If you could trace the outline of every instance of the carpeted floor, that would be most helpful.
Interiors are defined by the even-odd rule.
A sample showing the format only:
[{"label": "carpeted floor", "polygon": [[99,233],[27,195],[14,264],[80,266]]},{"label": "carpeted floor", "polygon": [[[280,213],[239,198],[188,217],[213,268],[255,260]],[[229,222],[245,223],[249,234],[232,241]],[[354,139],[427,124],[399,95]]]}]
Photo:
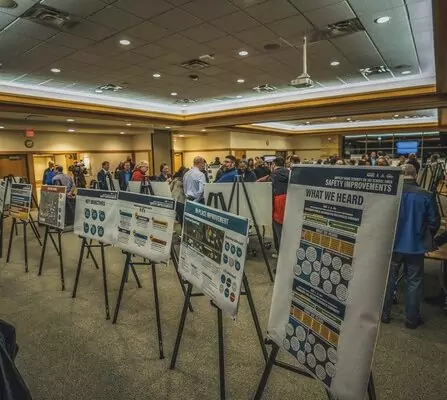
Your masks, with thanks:
[{"label": "carpeted floor", "polygon": [[[151,271],[147,266],[137,268],[144,288],[138,290],[132,276],[127,284],[117,326],[105,320],[104,302],[101,271],[95,269],[91,261],[84,262],[77,299],[71,298],[81,240],[69,233],[64,236],[63,241],[67,291],[60,290],[58,258],[53,248],[49,247],[42,277],[36,275],[41,250],[35,239],[29,234],[30,273],[24,274],[22,236],[15,237],[10,264],[5,263],[9,225],[8,219],[5,226],[4,258],[0,259],[0,317],[16,325],[20,347],[17,364],[36,400],[98,400],[195,399],[210,400],[219,398],[217,359],[217,333],[216,312],[203,297],[194,299],[195,312],[188,314],[176,370],[168,370],[184,297],[172,267],[157,266],[165,358],[159,361]],[[426,324],[413,332],[403,326],[402,304],[395,307],[393,323],[382,326],[373,367],[379,399],[399,400],[415,399],[440,400],[447,398],[447,319],[438,308],[424,304]],[[251,399],[259,381],[264,364],[246,299],[242,299],[237,320],[224,316],[227,388],[227,399]],[[275,368],[269,380],[264,399],[317,400],[327,398],[323,387],[315,381]],[[262,327],[266,328],[273,286],[269,280],[259,254],[247,262],[246,270]],[[108,248],[106,252],[111,310],[114,311],[124,259],[119,249]],[[438,262],[426,261],[426,293],[434,294],[437,287]]]}]

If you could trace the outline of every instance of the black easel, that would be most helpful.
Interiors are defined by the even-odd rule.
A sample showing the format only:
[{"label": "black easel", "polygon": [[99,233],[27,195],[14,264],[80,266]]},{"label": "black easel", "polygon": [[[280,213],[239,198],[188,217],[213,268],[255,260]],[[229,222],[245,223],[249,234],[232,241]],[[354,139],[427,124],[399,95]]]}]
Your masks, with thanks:
[{"label": "black easel", "polygon": [[[255,395],[254,400],[261,400],[269,377],[274,365],[276,366],[309,378],[314,378],[311,374],[304,370],[289,364],[283,362],[276,359],[280,348],[277,344],[269,340],[267,342],[272,345],[272,349],[259,384]],[[371,372],[367,388],[367,392],[369,400],[377,400],[375,389],[372,373]],[[329,400],[336,400],[331,393],[327,389],[326,392]]]},{"label": "black easel", "polygon": [[87,255],[90,255],[96,267],[99,268],[94,255],[91,248],[100,248],[103,279],[104,295],[105,303],[106,319],[109,320],[110,318],[110,312],[108,295],[107,282],[107,276],[105,258],[105,252],[104,248],[110,246],[110,245],[99,242],[99,244],[92,244],[92,241],[87,242],[87,238],[82,238],[82,242],[78,264],[76,276],[75,283],[72,295],[72,298],[76,298],[78,285],[82,266],[83,262],[84,254],[85,249],[87,249]]},{"label": "black easel", "polygon": [[[226,396],[225,383],[225,369],[224,346],[223,319],[222,310],[211,301],[210,302],[211,305],[216,308],[217,312],[218,326],[218,343],[219,365],[220,397],[221,400],[225,400]],[[192,293],[193,286],[189,282],[184,303],[173,353],[171,360],[170,369],[174,369],[175,368],[183,332],[187,314],[190,303],[191,297],[205,296],[203,293]],[[243,273],[243,283],[244,291],[241,290],[240,295],[245,295],[247,298],[255,327],[260,344],[263,357],[266,363],[268,355],[264,340],[262,331],[257,314],[254,302],[245,272]],[[218,202],[221,201],[220,205],[225,212],[226,210],[222,193],[211,193],[208,198],[207,204],[210,205],[214,202],[214,207],[218,209]]]},{"label": "black easel", "polygon": [[[36,237],[40,239],[41,237],[40,233],[36,227],[36,223],[30,211],[29,217],[31,229],[32,229]],[[36,198],[34,195],[33,191],[31,191],[31,210],[33,207],[33,203],[36,209],[39,210],[39,206]],[[20,183],[29,184],[28,180],[26,178],[22,177],[19,182]],[[11,174],[11,179],[13,179],[15,183],[16,183],[13,176]]]},{"label": "black easel", "polygon": [[[63,262],[62,245],[62,239],[61,237],[64,232],[62,229],[60,229],[46,225],[45,230],[44,239],[40,261],[38,276],[42,276],[43,266],[46,250],[48,236],[52,242],[55,249],[59,257],[60,270],[60,274],[62,291],[66,290],[65,289],[64,268]],[[57,240],[58,244],[57,245],[53,237],[53,234],[57,234]]]},{"label": "black easel", "polygon": [[4,209],[8,193],[8,190],[10,190],[10,184],[11,184],[10,180],[6,176],[4,180],[4,185],[5,189],[3,201],[3,209],[1,214],[0,215],[0,258],[4,257],[3,256],[3,243],[4,223],[4,219],[6,219],[7,215],[5,215],[5,211]]}]

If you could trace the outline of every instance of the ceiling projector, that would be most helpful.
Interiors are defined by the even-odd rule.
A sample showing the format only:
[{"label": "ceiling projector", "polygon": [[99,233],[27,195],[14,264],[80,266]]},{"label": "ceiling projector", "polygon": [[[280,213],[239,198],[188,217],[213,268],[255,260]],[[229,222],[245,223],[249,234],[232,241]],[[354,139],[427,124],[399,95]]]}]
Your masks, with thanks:
[{"label": "ceiling projector", "polygon": [[314,83],[310,77],[307,73],[303,73],[295,79],[293,79],[290,83],[290,85],[296,88],[306,88],[314,86]]}]

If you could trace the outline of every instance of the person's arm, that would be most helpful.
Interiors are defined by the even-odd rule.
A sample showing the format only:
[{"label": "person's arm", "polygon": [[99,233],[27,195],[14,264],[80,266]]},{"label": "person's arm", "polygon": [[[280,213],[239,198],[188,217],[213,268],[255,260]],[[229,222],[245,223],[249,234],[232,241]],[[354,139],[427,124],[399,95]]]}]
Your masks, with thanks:
[{"label": "person's arm", "polygon": [[433,232],[431,233],[435,233],[439,230],[441,222],[441,217],[439,213],[438,207],[437,207],[435,194],[430,194],[430,196],[427,209],[427,222],[428,228]]},{"label": "person's arm", "polygon": [[205,177],[203,173],[200,173],[200,176],[198,176],[198,189],[197,200],[201,200],[204,196],[204,187],[206,183],[206,181]]}]

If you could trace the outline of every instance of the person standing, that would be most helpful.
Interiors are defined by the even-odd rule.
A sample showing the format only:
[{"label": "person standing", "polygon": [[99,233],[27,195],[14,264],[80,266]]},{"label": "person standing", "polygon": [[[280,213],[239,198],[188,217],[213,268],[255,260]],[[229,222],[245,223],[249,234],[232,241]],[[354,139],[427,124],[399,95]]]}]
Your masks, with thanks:
[{"label": "person standing", "polygon": [[119,186],[121,191],[126,191],[127,189],[128,183],[131,179],[132,175],[132,173],[129,160],[124,163],[123,169],[119,171],[118,178]]},{"label": "person standing", "polygon": [[132,158],[129,154],[126,159],[126,161],[130,163],[130,170],[132,171],[134,170],[136,165],[135,164],[132,160]]},{"label": "person standing", "polygon": [[416,171],[417,175],[418,174],[420,169],[420,165],[417,159],[416,154],[412,153],[411,153],[408,158],[408,159],[407,163],[413,165],[415,167]]},{"label": "person standing", "polygon": [[146,175],[149,165],[147,161],[140,161],[136,166],[132,173],[131,181],[137,181],[141,182]]},{"label": "person standing", "polygon": [[222,176],[215,182],[218,183],[223,183],[234,182],[235,178],[236,178],[237,172],[236,167],[235,169],[236,160],[235,156],[231,155],[229,155],[224,158],[223,172]]},{"label": "person standing", "polygon": [[240,160],[238,164],[238,169],[237,174],[241,176],[243,181],[246,182],[256,182],[256,176],[252,170],[248,167],[248,162],[244,160]]},{"label": "person standing", "polygon": [[119,165],[116,168],[114,172],[114,179],[119,179],[120,170],[121,172],[124,168],[124,161],[120,161]]},{"label": "person standing", "polygon": [[97,180],[99,184],[99,189],[102,190],[110,190],[110,180],[111,178],[109,170],[110,168],[110,164],[107,160],[102,163],[102,169],[98,172],[97,176]]},{"label": "person standing", "polygon": [[439,227],[440,220],[437,216],[435,199],[431,193],[424,190],[416,183],[416,169],[412,164],[407,164],[403,167],[404,173],[404,185],[396,230],[395,239],[381,321],[389,324],[393,301],[394,293],[401,265],[404,264],[404,273],[406,285],[405,302],[405,326],[410,329],[415,329],[423,323],[420,311],[421,302],[423,293],[424,253],[432,250],[433,237]]},{"label": "person standing", "polygon": [[188,169],[183,166],[174,174],[171,184],[170,182],[170,187],[173,199],[177,200],[176,201],[176,211],[177,221],[183,224],[184,207],[186,198],[184,191],[184,185],[183,180],[184,176]]},{"label": "person standing", "polygon": [[171,177],[169,173],[169,168],[168,164],[164,163],[162,163],[160,167],[160,174],[156,177],[156,181],[161,182],[166,182],[170,183],[171,181]]},{"label": "person standing", "polygon": [[184,193],[187,200],[191,201],[195,201],[204,204],[204,187],[206,182],[205,177],[202,171],[204,167],[205,163],[203,157],[198,156],[193,159],[193,167],[185,173],[183,179],[183,183]]},{"label": "person standing", "polygon": [[74,187],[74,182],[71,176],[68,175],[63,173],[63,167],[59,165],[55,167],[55,174],[53,178],[52,179],[52,185],[65,186],[66,188],[66,194],[70,194]]},{"label": "person standing", "polygon": [[52,185],[52,180],[56,173],[55,170],[55,165],[54,161],[49,161],[48,164],[48,168],[46,168],[43,174],[42,183],[44,185]]},{"label": "person standing", "polygon": [[276,257],[274,253],[273,257],[276,258],[279,253],[283,226],[287,192],[288,191],[289,175],[290,171],[285,166],[285,161],[283,157],[277,157],[272,164],[272,173],[270,177],[272,182],[273,202],[273,209],[272,222],[274,238],[274,243],[276,251]]}]

